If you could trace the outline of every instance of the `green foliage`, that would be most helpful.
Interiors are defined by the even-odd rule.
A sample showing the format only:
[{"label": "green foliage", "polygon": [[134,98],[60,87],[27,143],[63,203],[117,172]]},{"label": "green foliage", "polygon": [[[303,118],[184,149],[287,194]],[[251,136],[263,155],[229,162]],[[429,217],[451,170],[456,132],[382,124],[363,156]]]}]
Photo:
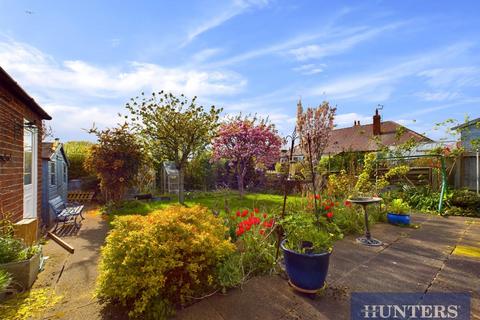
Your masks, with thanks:
[{"label": "green foliage", "polygon": [[257,226],[242,235],[237,242],[239,250],[227,258],[218,268],[218,273],[219,285],[225,288],[232,288],[240,285],[248,279],[253,276],[272,272],[276,262],[275,258],[276,248],[273,238],[273,234],[268,235],[260,233],[261,226]]},{"label": "green foliage", "polygon": [[374,186],[370,180],[372,174],[375,168],[376,154],[374,153],[367,153],[364,157],[364,163],[362,171],[359,176],[354,188],[354,192],[360,194],[366,194],[371,195],[374,191]]},{"label": "green foliage", "polygon": [[[435,211],[439,208],[438,207],[440,196],[440,192],[433,191],[430,187],[410,187],[404,186],[403,191],[403,199],[408,203],[410,207],[416,210],[428,212]],[[446,195],[444,200],[448,200],[449,194]]]},{"label": "green foliage", "polygon": [[239,252],[235,252],[227,257],[222,263],[218,265],[217,270],[218,274],[217,275],[219,285],[225,290],[227,288],[232,288],[240,285],[244,282],[245,278],[245,270],[243,266],[243,262],[244,260],[242,254]]},{"label": "green foliage", "polygon": [[336,207],[335,214],[333,218],[333,222],[338,226],[342,233],[346,235],[349,234],[361,234],[364,230],[364,220],[363,213],[359,211],[359,207],[355,208],[351,206]]},{"label": "green foliage", "polygon": [[355,184],[355,176],[348,174],[345,170],[341,170],[339,174],[333,174],[329,175],[327,182],[327,194],[332,197],[336,199],[344,198],[348,195],[351,194]]},{"label": "green foliage", "polygon": [[23,244],[20,240],[10,237],[0,237],[0,264],[2,264],[21,260],[20,256],[25,248]]},{"label": "green foliage", "polygon": [[210,144],[216,133],[220,113],[223,109],[216,109],[213,105],[208,112],[201,106],[197,106],[196,97],[190,100],[182,94],[178,97],[162,91],[146,97],[142,91],[141,97],[132,98],[126,107],[130,115],[126,115],[125,119],[129,119],[145,144],[148,145],[153,159],[159,163],[166,160],[174,161],[180,172],[180,183],[179,202],[184,203],[184,171],[189,159],[194,158]]},{"label": "green foliage", "polygon": [[69,141],[63,144],[64,149],[70,164],[68,169],[68,173],[69,179],[77,179],[87,177],[91,175],[85,168],[84,165],[85,160],[90,149],[93,145],[93,143],[86,141]]},{"label": "green foliage", "polygon": [[[227,231],[220,219],[211,214],[207,208],[196,206],[189,208],[181,206],[171,206],[144,216],[134,215],[119,217],[113,221],[113,228],[110,232],[101,253],[100,273],[97,285],[97,292],[100,297],[119,301],[123,304],[133,306],[130,316],[142,316],[155,301],[163,301],[169,306],[176,307],[185,304],[194,297],[203,295],[216,287],[216,267],[227,257],[234,252],[235,247],[225,236]],[[159,304],[154,304],[157,309]]]},{"label": "green foliage", "polygon": [[204,191],[211,190],[215,188],[216,178],[217,172],[216,168],[217,164],[211,162],[211,152],[201,152],[197,157],[189,161],[185,169],[185,188],[188,190],[200,190]]},{"label": "green foliage", "polygon": [[21,240],[10,237],[0,237],[0,264],[19,261],[27,260],[36,254],[41,250],[40,246],[25,246]]},{"label": "green foliage", "polygon": [[45,312],[59,302],[62,298],[62,296],[55,294],[54,290],[42,288],[43,289],[33,289],[23,293],[19,294],[14,297],[9,299],[2,303],[1,308],[2,319],[7,320],[22,320],[39,319],[44,318]]},{"label": "green foliage", "polygon": [[142,146],[134,135],[129,130],[128,125],[125,124],[112,129],[107,129],[100,131],[95,128],[89,131],[97,136],[98,142],[91,147],[84,164],[86,169],[97,176],[100,181],[100,188],[106,202],[112,201],[116,202],[120,201],[124,198],[127,188],[133,185],[136,176],[144,158]]},{"label": "green foliage", "polygon": [[410,171],[410,167],[407,165],[401,165],[390,168],[387,172],[386,172],[384,176],[377,180],[377,186],[378,190],[381,190],[387,187],[390,183],[391,179],[392,179],[396,177],[403,177]]},{"label": "green foliage", "polygon": [[286,174],[287,172],[288,165],[287,163],[283,163],[277,162],[275,165],[275,172],[281,174]]},{"label": "green foliage", "polygon": [[446,209],[444,214],[448,216],[459,216],[476,217],[480,217],[480,210],[473,208],[452,206]]},{"label": "green foliage", "polygon": [[327,221],[326,217],[320,217],[320,223],[317,219],[314,214],[303,212],[296,212],[288,215],[280,222],[285,232],[285,235],[287,239],[286,246],[289,249],[298,252],[305,253],[305,249],[302,245],[305,241],[313,243],[310,249],[312,253],[322,253],[331,251],[334,240],[341,238],[343,236],[336,225]]},{"label": "green foliage", "polygon": [[464,189],[460,190],[455,190],[450,201],[451,204],[458,207],[465,208],[480,209],[480,196],[476,194],[476,192],[471,191]]},{"label": "green foliage", "polygon": [[12,279],[9,273],[2,269],[0,269],[0,293],[4,292],[6,290],[10,283]]},{"label": "green foliage", "polygon": [[392,202],[388,204],[388,211],[392,213],[401,214],[408,214],[411,210],[410,206],[406,202],[399,198],[395,199],[394,198]]}]

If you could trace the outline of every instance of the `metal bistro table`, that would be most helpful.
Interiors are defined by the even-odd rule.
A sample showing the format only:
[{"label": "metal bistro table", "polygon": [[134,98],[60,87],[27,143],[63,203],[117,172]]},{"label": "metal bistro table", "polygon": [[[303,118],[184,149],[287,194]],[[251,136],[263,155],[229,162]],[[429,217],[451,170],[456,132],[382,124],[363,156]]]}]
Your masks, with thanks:
[{"label": "metal bistro table", "polygon": [[356,241],[364,245],[371,246],[379,246],[383,245],[383,242],[379,240],[372,237],[369,228],[367,206],[371,204],[379,203],[382,199],[378,197],[360,197],[356,198],[352,198],[348,200],[351,202],[362,206],[363,208],[365,219],[365,236],[357,238]]}]

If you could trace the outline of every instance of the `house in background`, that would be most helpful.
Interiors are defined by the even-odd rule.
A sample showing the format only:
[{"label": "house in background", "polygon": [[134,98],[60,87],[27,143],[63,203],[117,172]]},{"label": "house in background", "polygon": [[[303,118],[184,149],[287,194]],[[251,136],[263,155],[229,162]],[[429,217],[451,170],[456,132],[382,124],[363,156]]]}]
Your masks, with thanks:
[{"label": "house in background", "polygon": [[[370,152],[379,151],[382,145],[393,148],[406,142],[412,140],[419,143],[431,143],[433,141],[427,137],[393,121],[381,121],[381,117],[377,109],[373,118],[372,124],[361,125],[359,121],[354,121],[354,125],[350,127],[336,129],[332,130],[328,143],[324,151],[324,155],[336,155],[344,153],[357,152]],[[293,161],[304,160],[304,155],[300,149],[296,147],[293,154]],[[282,155],[281,162],[288,162],[289,150],[282,150]]]},{"label": "house in background", "polygon": [[48,226],[53,223],[53,213],[50,208],[48,201],[60,196],[65,203],[67,202],[68,188],[68,172],[69,162],[62,143],[61,144],[57,138],[54,142],[46,142],[42,143],[42,163],[43,161],[42,174],[43,191],[42,200],[42,221],[44,225]]},{"label": "house in background", "polygon": [[332,131],[328,144],[324,152],[327,155],[334,155],[346,152],[368,152],[379,151],[381,146],[394,147],[402,144],[410,140],[413,140],[418,143],[434,142],[425,136],[397,123],[393,121],[381,121],[381,117],[377,109],[373,118],[373,124],[361,125],[359,121],[354,121],[354,125],[351,127],[336,129]]},{"label": "house in background", "polygon": [[51,120],[50,116],[35,102],[5,70],[0,67],[0,214],[1,218],[7,218],[17,224],[17,235],[23,237],[27,243],[33,242],[37,237],[40,218],[42,198],[42,164],[41,155],[42,151],[39,146],[42,138],[42,120]]}]

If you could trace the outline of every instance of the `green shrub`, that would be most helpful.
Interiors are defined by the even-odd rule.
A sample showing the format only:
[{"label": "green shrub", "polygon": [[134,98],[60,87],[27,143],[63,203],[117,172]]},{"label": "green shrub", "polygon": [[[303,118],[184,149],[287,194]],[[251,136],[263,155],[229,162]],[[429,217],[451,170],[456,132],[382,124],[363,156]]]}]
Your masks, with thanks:
[{"label": "green shrub", "polygon": [[113,222],[113,228],[110,232],[101,253],[100,272],[97,285],[97,295],[102,298],[118,301],[133,308],[129,316],[142,316],[148,311],[162,317],[169,314],[168,308],[184,305],[194,297],[202,295],[217,287],[216,268],[224,259],[234,252],[235,247],[225,236],[227,232],[220,219],[211,214],[207,208],[196,206],[189,208],[181,206],[171,206],[165,209],[153,212],[146,216],[134,215],[118,217]]},{"label": "green shrub", "polygon": [[304,251],[303,242],[307,241],[312,243],[310,249],[314,253],[323,253],[331,250],[333,246],[333,242],[338,239],[344,237],[337,225],[328,221],[325,217],[321,216],[317,222],[317,217],[313,214],[308,212],[298,212],[296,213],[292,213],[286,216],[281,223],[282,226],[285,231],[285,235],[287,240],[285,244],[287,248],[296,252],[306,253]]},{"label": "green shrub", "polygon": [[445,210],[445,215],[454,216],[459,216],[476,217],[480,217],[480,212],[477,210],[473,208],[465,208],[453,206],[451,206]]},{"label": "green shrub", "polygon": [[9,273],[2,269],[0,269],[0,293],[4,292],[6,290],[10,283],[12,279]]},{"label": "green shrub", "polygon": [[392,202],[387,205],[387,210],[392,213],[400,214],[404,215],[408,214],[411,210],[410,206],[406,202],[399,198],[395,199],[393,199]]},{"label": "green shrub", "polygon": [[452,195],[450,202],[452,205],[463,208],[471,208],[475,209],[480,208],[480,196],[475,193],[475,192],[464,189],[462,190],[455,190]]},{"label": "green shrub", "polygon": [[74,179],[83,178],[91,175],[85,170],[84,165],[85,160],[88,153],[93,143],[86,141],[70,141],[63,144],[66,153],[70,163],[68,173],[69,179]]},{"label": "green shrub", "polygon": [[272,214],[268,214],[255,208],[251,211],[246,209],[242,211],[238,211],[226,220],[232,239],[236,239],[238,251],[228,257],[218,268],[218,274],[219,284],[224,288],[230,288],[240,285],[249,278],[256,275],[270,273],[274,268],[276,264],[276,247],[275,243],[276,235],[274,232],[275,224],[274,219]]},{"label": "green shrub", "polygon": [[0,264],[19,261],[27,260],[29,259],[41,250],[41,246],[25,246],[21,240],[10,237],[0,237]]},{"label": "green shrub", "polygon": [[337,225],[344,234],[359,234],[363,232],[364,228],[364,218],[362,213],[358,212],[359,208],[354,208],[350,205],[343,207],[338,206],[336,209],[335,214],[333,218],[333,222]]},{"label": "green shrub", "polygon": [[[410,187],[404,186],[403,190],[404,194],[403,199],[413,208],[417,210],[424,211],[437,211],[440,197],[440,193],[432,190],[427,187]],[[448,194],[445,196],[445,200],[447,200]]]},{"label": "green shrub", "polygon": [[0,237],[0,264],[2,264],[21,260],[20,255],[23,251],[25,247],[21,241],[17,239],[10,237]]}]

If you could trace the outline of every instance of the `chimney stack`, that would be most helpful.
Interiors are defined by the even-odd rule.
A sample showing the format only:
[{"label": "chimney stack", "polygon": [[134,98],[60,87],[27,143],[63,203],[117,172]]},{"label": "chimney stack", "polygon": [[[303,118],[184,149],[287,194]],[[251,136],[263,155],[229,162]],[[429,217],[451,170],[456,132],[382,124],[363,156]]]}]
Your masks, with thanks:
[{"label": "chimney stack", "polygon": [[373,135],[378,136],[376,135],[381,135],[381,117],[379,114],[378,110],[377,108],[375,114],[373,117]]}]

